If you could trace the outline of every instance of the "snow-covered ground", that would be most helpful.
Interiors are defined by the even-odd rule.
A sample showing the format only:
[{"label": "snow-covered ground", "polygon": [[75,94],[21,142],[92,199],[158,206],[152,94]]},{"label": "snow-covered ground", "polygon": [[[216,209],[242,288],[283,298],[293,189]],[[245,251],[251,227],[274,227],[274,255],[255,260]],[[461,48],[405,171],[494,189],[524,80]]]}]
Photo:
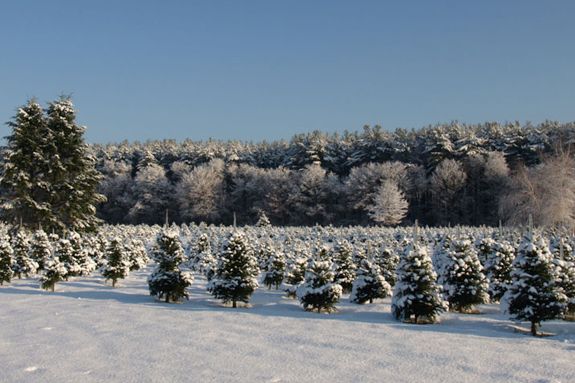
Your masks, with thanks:
[{"label": "snow-covered ground", "polygon": [[506,317],[500,314],[498,305],[483,305],[480,315],[444,314],[439,325],[413,325],[400,323],[392,319],[388,299],[372,305],[354,305],[343,299],[336,314],[321,314],[304,312],[298,302],[284,297],[283,292],[259,288],[252,298],[251,307],[235,309],[224,307],[205,292],[205,280],[195,280],[190,301],[179,304],[167,304],[155,301],[147,294],[147,270],[133,274],[114,289],[104,284],[101,277],[82,278],[58,284],[56,293],[40,291],[35,280],[14,280],[11,285],[0,287],[0,382],[349,382],[575,382],[575,323],[557,321],[544,323],[543,330],[558,335],[545,338],[535,338],[515,332]]}]

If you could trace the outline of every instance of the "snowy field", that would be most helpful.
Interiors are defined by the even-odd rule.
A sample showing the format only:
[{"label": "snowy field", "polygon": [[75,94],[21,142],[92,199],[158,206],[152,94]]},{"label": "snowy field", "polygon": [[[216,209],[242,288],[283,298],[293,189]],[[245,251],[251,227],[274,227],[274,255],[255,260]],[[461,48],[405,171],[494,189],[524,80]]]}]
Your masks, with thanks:
[{"label": "snowy field", "polygon": [[146,279],[150,269],[132,274],[114,290],[98,276],[59,283],[55,293],[41,291],[34,280],[14,280],[11,285],[0,287],[0,382],[362,382],[575,382],[575,323],[558,321],[544,323],[542,330],[558,334],[552,337],[536,338],[515,332],[510,321],[499,313],[499,305],[482,305],[480,315],[444,314],[440,323],[435,325],[415,325],[399,323],[391,318],[388,299],[369,305],[355,305],[342,300],[335,314],[305,313],[296,300],[287,299],[282,292],[260,288],[252,297],[251,307],[234,309],[223,306],[205,291],[205,281],[197,279],[191,290],[191,300],[180,304],[167,304],[155,301],[148,294]]}]

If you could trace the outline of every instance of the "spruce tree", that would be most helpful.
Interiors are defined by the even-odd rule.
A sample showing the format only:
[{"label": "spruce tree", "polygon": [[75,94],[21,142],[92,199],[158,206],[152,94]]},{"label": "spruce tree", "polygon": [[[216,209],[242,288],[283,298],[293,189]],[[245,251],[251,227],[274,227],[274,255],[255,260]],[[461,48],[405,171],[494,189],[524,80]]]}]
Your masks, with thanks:
[{"label": "spruce tree", "polygon": [[59,258],[56,256],[52,256],[46,260],[44,266],[44,272],[40,278],[40,285],[42,289],[47,290],[55,291],[55,285],[66,278],[67,270],[64,264],[60,262]]},{"label": "spruce tree", "polygon": [[13,272],[12,268],[13,262],[13,250],[10,244],[9,237],[5,236],[0,237],[0,286],[5,283],[3,282],[10,283],[13,276]]},{"label": "spruce tree", "polygon": [[475,249],[469,240],[452,240],[450,249],[447,254],[446,262],[443,272],[439,279],[439,283],[443,285],[445,298],[453,311],[464,312],[471,312],[473,307],[478,304],[487,303],[489,299],[488,292],[488,281],[483,273],[483,269],[480,262]]},{"label": "spruce tree", "polygon": [[566,296],[568,300],[567,307],[565,314],[565,319],[571,320],[575,319],[575,258],[573,255],[573,249],[570,243],[562,238],[555,238],[553,242],[553,257],[552,266],[554,270],[555,280],[556,285]]},{"label": "spruce tree", "polygon": [[297,287],[296,295],[306,311],[310,311],[315,310],[319,313],[323,310],[329,313],[335,310],[335,305],[338,303],[343,291],[342,287],[338,283],[334,283],[334,274],[332,270],[332,263],[328,260],[321,260],[309,259],[305,275],[305,281]]},{"label": "spruce tree", "polygon": [[418,244],[418,240],[414,240],[407,244],[403,254],[402,255],[397,270],[397,280],[393,293],[391,310],[394,317],[399,320],[404,321],[412,321],[417,324],[422,317],[425,322],[436,322],[438,316],[447,309],[447,305],[443,300],[441,296],[441,288],[436,283],[437,276],[435,272],[430,258],[425,248]]},{"label": "spruce tree", "polygon": [[531,332],[534,336],[538,334],[538,329],[543,321],[562,317],[566,308],[567,298],[555,284],[552,266],[552,256],[547,245],[539,235],[535,234],[530,231],[523,236],[516,258],[513,263],[513,270],[511,274],[512,282],[503,298],[505,304],[504,309],[515,320],[531,322]]},{"label": "spruce tree", "polygon": [[266,285],[270,290],[273,285],[277,291],[283,280],[286,266],[285,256],[280,252],[275,252],[268,258],[265,269],[263,279],[263,284]]},{"label": "spruce tree", "polygon": [[160,299],[164,299],[166,303],[173,302],[177,302],[184,298],[188,298],[190,294],[185,290],[193,283],[193,277],[191,273],[180,269],[180,265],[185,261],[185,255],[177,232],[168,229],[164,229],[158,234],[153,252],[153,258],[157,263],[157,267],[148,279],[148,283],[150,294]]},{"label": "spruce tree", "polygon": [[136,271],[145,268],[149,261],[149,258],[145,247],[141,240],[133,239],[125,244],[126,249],[125,249],[128,255],[128,260],[130,265],[129,268],[130,271]]},{"label": "spruce tree", "polygon": [[285,282],[287,286],[285,289],[288,297],[292,298],[296,298],[296,292],[299,285],[304,282],[305,278],[305,274],[307,265],[307,258],[300,257],[292,260],[288,263],[286,275]]},{"label": "spruce tree", "polygon": [[22,276],[27,277],[33,274],[35,274],[38,266],[38,264],[29,257],[29,251],[30,249],[29,242],[26,236],[22,231],[18,231],[15,236],[13,242],[13,251],[14,263],[13,265],[14,273],[20,280]]},{"label": "spruce tree", "polygon": [[208,290],[215,298],[220,299],[225,303],[232,302],[232,307],[237,308],[237,301],[247,303],[251,295],[258,286],[257,277],[259,270],[258,264],[253,250],[247,241],[244,234],[238,231],[231,235],[224,247],[215,273],[208,285]]},{"label": "spruce tree", "polygon": [[385,280],[389,283],[391,287],[395,286],[396,280],[396,269],[399,262],[400,258],[393,249],[388,247],[384,247],[381,251],[374,254],[374,260],[376,264],[380,267],[382,274]]},{"label": "spruce tree", "polygon": [[377,264],[365,259],[360,264],[356,271],[356,277],[353,283],[352,290],[350,296],[350,301],[355,303],[362,304],[368,302],[372,304],[374,299],[383,299],[392,294],[392,289],[383,276],[381,270]]},{"label": "spruce tree", "polygon": [[38,266],[37,271],[42,271],[47,260],[51,257],[52,253],[52,246],[47,235],[42,229],[35,232],[30,243],[30,258],[39,265]]},{"label": "spruce tree", "polygon": [[490,253],[486,255],[485,268],[485,272],[489,282],[489,293],[491,301],[495,302],[499,302],[505,293],[512,280],[511,279],[512,265],[515,258],[515,248],[508,242],[504,240],[499,240],[490,247]]},{"label": "spruce tree", "polygon": [[335,264],[334,277],[334,281],[342,287],[342,292],[347,293],[351,292],[353,280],[355,279],[355,273],[356,267],[352,259],[353,249],[349,242],[345,240],[338,242],[334,248],[333,256],[333,260]]},{"label": "spruce tree", "polygon": [[126,278],[129,275],[130,263],[128,259],[123,242],[117,237],[110,239],[106,253],[106,262],[101,269],[101,273],[105,278],[106,280],[112,280],[112,287],[115,287],[117,280]]},{"label": "spruce tree", "polygon": [[70,241],[67,239],[62,238],[57,241],[55,245],[54,252],[54,258],[57,258],[59,263],[65,268],[66,272],[62,274],[65,280],[68,280],[70,277],[79,275],[81,268],[76,262],[74,255],[74,249]]}]

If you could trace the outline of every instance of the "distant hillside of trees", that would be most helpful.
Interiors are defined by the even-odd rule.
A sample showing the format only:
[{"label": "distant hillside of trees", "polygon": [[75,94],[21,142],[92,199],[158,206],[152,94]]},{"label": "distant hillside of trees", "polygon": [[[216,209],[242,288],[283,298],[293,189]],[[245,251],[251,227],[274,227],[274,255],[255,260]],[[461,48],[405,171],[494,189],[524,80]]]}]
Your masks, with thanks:
[{"label": "distant hillside of trees", "polygon": [[[107,201],[98,207],[98,216],[109,223],[163,223],[168,209],[170,221],[232,224],[234,212],[239,224],[253,224],[263,211],[274,225],[340,225],[409,222],[416,220],[427,225],[497,225],[498,221],[521,223],[530,214],[542,224],[572,224],[573,210],[558,214],[569,202],[560,191],[555,209],[542,214],[541,202],[551,187],[561,180],[560,173],[571,171],[572,165],[568,151],[575,140],[575,123],[547,122],[537,125],[487,123],[476,125],[453,123],[412,130],[387,131],[378,126],[365,126],[363,131],[328,134],[318,131],[294,136],[290,141],[259,142],[170,140],[100,145],[92,145],[98,169],[104,176],[98,191],[107,197]],[[542,175],[546,176],[547,189],[536,186],[542,182]],[[565,185],[556,187],[565,191]]]}]

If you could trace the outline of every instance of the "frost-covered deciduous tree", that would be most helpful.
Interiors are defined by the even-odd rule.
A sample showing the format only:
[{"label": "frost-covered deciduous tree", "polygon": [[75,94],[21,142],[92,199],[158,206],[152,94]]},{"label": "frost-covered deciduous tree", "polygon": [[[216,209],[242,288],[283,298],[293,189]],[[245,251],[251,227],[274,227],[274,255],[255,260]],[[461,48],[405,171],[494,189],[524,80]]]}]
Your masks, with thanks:
[{"label": "frost-covered deciduous tree", "polygon": [[173,193],[172,186],[166,177],[164,168],[156,163],[150,163],[140,168],[134,180],[131,190],[132,198],[131,207],[127,214],[132,223],[139,223],[156,224],[163,223],[166,209],[168,208],[170,199]]},{"label": "frost-covered deciduous tree", "polygon": [[520,167],[514,174],[507,192],[501,200],[500,208],[502,216],[506,218],[508,223],[516,225],[524,224],[531,214],[534,225],[547,227],[560,226],[575,227],[575,160],[567,153],[560,153],[554,156],[547,158],[538,166],[531,168]]},{"label": "frost-covered deciduous tree", "polygon": [[190,220],[212,222],[220,218],[222,214],[222,209],[224,205],[224,162],[218,158],[208,163],[198,166],[188,173],[183,174],[181,182],[177,186],[177,191],[176,193],[182,219],[186,222]]},{"label": "frost-covered deciduous tree", "polygon": [[386,180],[376,191],[373,199],[373,203],[367,207],[369,212],[368,215],[376,222],[391,226],[399,224],[407,214],[408,208],[408,203],[403,192],[402,192],[394,181]]},{"label": "frost-covered deciduous tree", "polygon": [[432,194],[435,210],[435,215],[439,224],[447,224],[451,222],[456,222],[458,218],[460,205],[457,200],[457,194],[464,188],[467,176],[462,166],[458,160],[447,159],[440,162],[435,169],[430,179],[430,189]]}]

